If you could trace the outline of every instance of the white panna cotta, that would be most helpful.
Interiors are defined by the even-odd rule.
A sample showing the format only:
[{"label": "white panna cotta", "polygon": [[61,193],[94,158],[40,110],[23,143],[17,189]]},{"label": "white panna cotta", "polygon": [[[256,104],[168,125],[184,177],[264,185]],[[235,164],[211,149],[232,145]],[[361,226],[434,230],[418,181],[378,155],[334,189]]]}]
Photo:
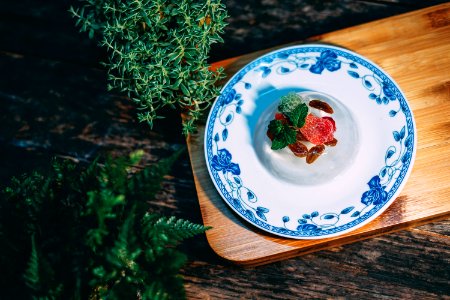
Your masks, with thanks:
[{"label": "white panna cotta", "polygon": [[[268,125],[278,110],[279,100],[268,106],[259,118],[254,130],[254,148],[258,157],[261,162],[274,176],[280,180],[299,185],[313,185],[325,183],[330,181],[342,174],[351,164],[358,151],[360,143],[359,133],[355,124],[355,120],[349,110],[338,100],[332,96],[317,92],[309,91],[303,91],[296,93],[300,96],[308,103],[313,100],[319,100],[325,102],[331,106],[333,110],[333,114],[329,114],[321,110],[309,107],[311,113],[319,117],[323,117],[328,116],[333,118],[336,124],[336,130],[333,135],[338,141],[336,145],[332,147],[326,146],[324,152],[311,164],[306,163],[305,158],[300,158],[294,155],[288,147],[278,150],[271,150],[272,141],[268,138],[267,133]],[[310,149],[314,145],[308,142],[303,143]]]}]

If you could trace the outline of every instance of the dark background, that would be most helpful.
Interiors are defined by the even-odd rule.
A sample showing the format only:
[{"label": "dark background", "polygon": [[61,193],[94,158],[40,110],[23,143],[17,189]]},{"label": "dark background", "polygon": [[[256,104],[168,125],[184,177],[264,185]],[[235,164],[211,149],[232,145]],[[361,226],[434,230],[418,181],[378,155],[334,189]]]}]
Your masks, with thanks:
[{"label": "dark background", "polygon": [[[86,34],[78,32],[67,9],[77,1],[23,1],[2,1],[0,11],[0,184],[6,183],[9,177],[37,167],[45,167],[49,162],[49,158],[56,155],[84,163],[101,154],[125,155],[136,149],[143,149],[146,153],[143,165],[153,164],[184,144],[178,113],[168,111],[168,118],[156,123],[154,130],[135,121],[135,110],[123,96],[106,92],[106,75],[100,64],[106,55]],[[246,269],[232,265],[222,260],[213,253],[203,236],[192,239],[181,246],[190,260],[182,270],[189,299],[283,299],[341,297],[360,298],[442,298],[450,295],[449,275],[450,232],[447,220],[288,260],[252,269]],[[230,15],[224,38],[226,43],[214,46],[210,54],[211,62],[291,42],[300,41],[312,36],[445,2],[410,0],[340,1],[286,0],[240,1],[227,0],[226,4]],[[162,191],[151,204],[152,209],[166,215],[173,215],[201,223],[201,217],[188,156],[184,154],[164,183]]]},{"label": "dark background", "polygon": [[[228,24],[224,35],[225,43],[215,47],[211,52],[211,62],[291,42],[298,41],[316,35],[390,16],[446,2],[441,0],[345,0],[339,1],[321,0],[263,0],[259,1],[251,0],[242,1],[238,0],[221,1],[226,5],[229,13]],[[0,13],[0,40],[1,50],[41,58],[46,58],[90,66],[99,66],[98,62],[103,58],[103,54],[94,41],[89,40],[86,34],[78,34],[73,20],[67,11],[71,5],[77,5],[77,1],[71,0],[47,1],[21,0],[19,1],[2,1]]]}]

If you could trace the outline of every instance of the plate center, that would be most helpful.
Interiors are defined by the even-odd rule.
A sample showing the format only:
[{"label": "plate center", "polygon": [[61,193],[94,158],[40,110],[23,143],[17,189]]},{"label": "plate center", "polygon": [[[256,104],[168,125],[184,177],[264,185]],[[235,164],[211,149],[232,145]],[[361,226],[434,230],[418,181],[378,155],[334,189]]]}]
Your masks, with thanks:
[{"label": "plate center", "polygon": [[[334,113],[330,115],[322,111],[314,109],[310,110],[317,116],[330,116],[336,121],[336,130],[334,135],[338,142],[336,146],[332,147],[326,146],[325,151],[316,161],[311,164],[307,164],[305,158],[300,158],[295,156],[288,147],[280,150],[271,150],[271,140],[266,135],[269,122],[274,118],[279,103],[279,99],[272,99],[271,103],[261,114],[253,130],[253,145],[258,158],[266,169],[276,178],[283,181],[299,185],[314,185],[326,183],[344,174],[355,158],[360,147],[360,141],[358,129],[355,119],[349,109],[339,100],[329,95],[323,93],[312,91],[303,91],[297,93],[307,101],[317,99],[327,103],[333,108]],[[267,93],[262,97],[273,97],[272,93]],[[263,102],[267,103],[264,98]]]}]

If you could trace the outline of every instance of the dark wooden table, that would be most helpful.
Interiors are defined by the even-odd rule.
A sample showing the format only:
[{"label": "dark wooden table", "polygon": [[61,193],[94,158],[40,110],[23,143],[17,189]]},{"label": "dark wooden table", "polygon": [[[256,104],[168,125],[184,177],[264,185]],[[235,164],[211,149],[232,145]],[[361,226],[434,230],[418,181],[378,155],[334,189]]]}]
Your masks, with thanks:
[{"label": "dark wooden table", "polygon": [[[83,34],[78,33],[67,10],[73,1],[40,1],[23,0],[1,4],[0,16],[0,182],[5,184],[10,176],[48,165],[50,156],[61,156],[82,163],[90,161],[99,154],[125,155],[136,149],[143,149],[146,153],[143,164],[151,164],[168,155],[186,143],[181,133],[180,118],[176,112],[167,112],[168,118],[157,123],[153,130],[135,120],[136,111],[126,98],[106,92],[106,75],[99,63],[106,54]],[[244,268],[232,265],[216,256],[203,236],[191,239],[182,246],[190,261],[182,270],[188,297],[194,299],[283,299],[344,297],[349,298],[450,298],[450,219],[414,228],[256,268]],[[230,17],[225,36],[225,44],[215,47],[211,53],[211,62],[303,39],[315,35],[440,3],[447,1],[390,0],[358,1],[279,1],[275,0],[255,1],[239,1],[227,0]],[[151,205],[152,209],[160,213],[202,222],[188,156],[186,152],[163,185],[163,189]]]}]

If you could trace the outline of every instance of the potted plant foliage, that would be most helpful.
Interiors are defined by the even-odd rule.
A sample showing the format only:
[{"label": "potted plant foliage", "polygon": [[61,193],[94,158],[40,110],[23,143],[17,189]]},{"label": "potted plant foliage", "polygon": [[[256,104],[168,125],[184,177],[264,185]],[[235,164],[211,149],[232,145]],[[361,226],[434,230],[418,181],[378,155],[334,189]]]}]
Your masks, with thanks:
[{"label": "potted plant foliage", "polygon": [[87,31],[90,37],[97,37],[101,46],[108,50],[108,59],[104,64],[108,70],[109,89],[125,93],[139,108],[138,119],[147,122],[151,127],[156,119],[161,118],[160,110],[165,107],[177,108],[186,115],[183,119],[183,132],[186,134],[195,131],[195,123],[219,93],[220,89],[216,84],[223,76],[223,69],[211,70],[207,62],[208,53],[212,44],[223,41],[220,36],[225,26],[226,10],[219,0],[144,0],[126,1],[104,0],[82,0],[83,5],[77,9],[70,8],[81,31]]}]

